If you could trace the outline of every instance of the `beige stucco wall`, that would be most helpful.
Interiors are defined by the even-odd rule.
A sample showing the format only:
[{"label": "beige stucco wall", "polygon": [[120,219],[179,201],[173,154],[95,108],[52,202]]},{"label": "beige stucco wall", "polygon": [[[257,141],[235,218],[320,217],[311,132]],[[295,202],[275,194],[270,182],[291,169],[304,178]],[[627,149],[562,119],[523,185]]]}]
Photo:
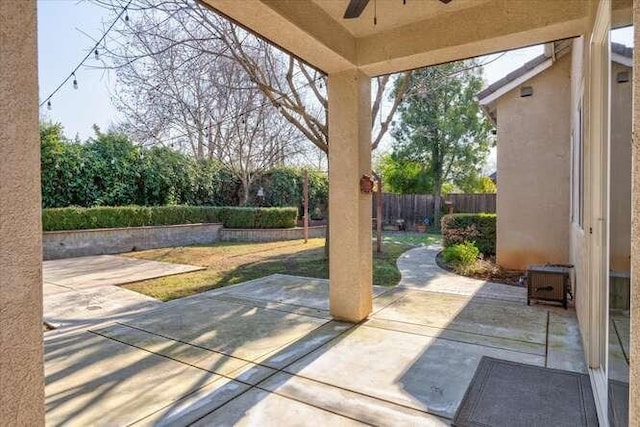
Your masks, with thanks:
[{"label": "beige stucco wall", "polygon": [[610,203],[610,268],[615,271],[628,273],[630,269],[631,242],[630,238],[631,216],[631,100],[632,95],[631,82],[621,83],[616,83],[616,77],[619,72],[627,72],[631,74],[631,69],[623,65],[613,62],[612,66],[611,101],[611,143]]},{"label": "beige stucco wall", "polygon": [[328,74],[328,93],[329,139],[331,148],[329,152],[329,207],[330,263],[329,267],[330,289],[330,312],[335,319],[353,322],[358,322],[366,318],[372,311],[372,264],[371,249],[372,227],[371,209],[372,197],[370,193],[360,192],[360,180],[363,175],[371,173],[371,79],[356,68],[345,72]]},{"label": "beige stucco wall", "polygon": [[[631,266],[631,322],[630,347],[630,400],[629,405],[630,409],[629,426],[635,426],[640,425],[640,359],[638,355],[640,351],[640,334],[636,332],[640,326],[640,276],[638,272],[640,268],[640,131],[640,55],[634,55],[633,79],[632,126],[633,131],[632,150],[632,204],[631,243],[632,247]],[[634,0],[633,11],[633,18],[635,31],[634,36],[634,46],[640,46],[640,0]]]},{"label": "beige stucco wall", "polygon": [[497,102],[497,158],[498,180],[497,205],[497,262],[505,268],[522,269],[531,264],[548,263],[565,263],[569,261],[570,149],[570,75],[571,59],[569,55],[564,55],[551,67],[524,84],[533,88],[533,96],[520,98],[520,88],[515,89],[501,97]]},{"label": "beige stucco wall", "polygon": [[[371,25],[373,6],[369,5],[359,20],[346,20],[342,18],[345,1],[311,0],[284,1],[280,0],[200,0],[327,73],[341,72],[355,66],[370,76],[386,74],[550,41],[579,35],[586,30],[588,2],[584,0],[529,0],[525,1],[495,0],[456,1],[445,6],[436,1],[411,1],[404,5],[392,0],[377,1],[378,25]],[[337,5],[320,7],[324,3],[333,3]]]},{"label": "beige stucco wall", "polygon": [[36,38],[36,0],[22,0],[18,1],[0,1],[0,326],[0,425],[38,426],[44,424],[44,395],[43,372],[41,260],[40,164]]}]

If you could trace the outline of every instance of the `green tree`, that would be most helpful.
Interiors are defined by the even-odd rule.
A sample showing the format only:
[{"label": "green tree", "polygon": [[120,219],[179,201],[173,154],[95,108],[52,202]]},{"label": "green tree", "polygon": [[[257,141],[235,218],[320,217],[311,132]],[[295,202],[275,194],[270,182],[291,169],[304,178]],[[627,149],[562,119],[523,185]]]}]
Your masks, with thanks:
[{"label": "green tree", "polygon": [[433,182],[432,177],[428,172],[423,163],[398,156],[397,153],[390,153],[382,156],[377,168],[381,173],[383,177],[384,187],[384,191],[393,193],[406,194],[425,194],[433,192]]},{"label": "green tree", "polygon": [[40,127],[41,151],[41,171],[42,203],[43,207],[62,207],[74,205],[79,206],[90,206],[97,194],[93,179],[93,158],[88,154],[85,146],[78,141],[70,141],[64,136],[62,125],[44,122]]},{"label": "green tree", "polygon": [[[414,71],[410,77],[410,87],[399,108],[400,119],[391,132],[394,139],[392,158],[401,167],[406,166],[410,173],[420,176],[426,190],[431,186],[431,191],[435,196],[434,219],[437,224],[440,216],[442,187],[446,183],[451,183],[459,187],[472,177],[477,177],[492,144],[490,133],[491,126],[482,113],[478,104],[474,98],[483,86],[481,71],[474,60],[453,62]],[[421,168],[418,174],[413,170],[417,165]]]},{"label": "green tree", "polygon": [[462,192],[467,193],[496,193],[497,189],[496,184],[492,181],[490,177],[486,176],[470,176],[466,181],[459,183],[459,187]]}]

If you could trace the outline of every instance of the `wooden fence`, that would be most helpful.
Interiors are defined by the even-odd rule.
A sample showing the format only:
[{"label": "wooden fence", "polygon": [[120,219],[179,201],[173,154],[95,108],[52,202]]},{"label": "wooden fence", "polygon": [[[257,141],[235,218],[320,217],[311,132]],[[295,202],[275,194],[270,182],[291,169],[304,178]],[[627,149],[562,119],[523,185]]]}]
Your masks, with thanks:
[{"label": "wooden fence", "polygon": [[[383,224],[394,224],[395,220],[403,219],[408,226],[412,227],[416,224],[422,222],[425,217],[432,219],[434,211],[434,195],[424,194],[401,194],[383,193]],[[487,193],[485,194],[452,194],[441,197],[443,210],[446,202],[452,202],[454,212],[475,213],[496,213],[496,193]],[[377,194],[373,193],[372,214],[375,219],[376,216],[376,200]]]}]

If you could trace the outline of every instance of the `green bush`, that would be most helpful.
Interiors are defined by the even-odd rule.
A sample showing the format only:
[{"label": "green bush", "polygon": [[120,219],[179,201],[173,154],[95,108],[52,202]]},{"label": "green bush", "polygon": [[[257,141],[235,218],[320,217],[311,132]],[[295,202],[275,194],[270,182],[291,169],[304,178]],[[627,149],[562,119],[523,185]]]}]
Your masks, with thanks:
[{"label": "green bush", "polygon": [[43,231],[49,231],[150,226],[222,222],[226,228],[288,228],[295,227],[297,218],[297,208],[250,208],[199,206],[159,206],[154,207],[132,206],[104,207],[87,208],[75,207],[42,209]]},{"label": "green bush", "polygon": [[84,208],[76,207],[43,209],[42,218],[44,231],[73,230],[85,229],[151,226],[218,222],[219,207],[203,206],[196,207],[192,206],[171,206],[157,207],[123,206],[121,207],[106,207]]},{"label": "green bush", "polygon": [[444,261],[458,266],[468,266],[474,263],[478,258],[480,254],[480,251],[473,242],[463,242],[465,243],[456,244],[446,247],[443,251],[442,256]]},{"label": "green bush", "polygon": [[[276,207],[299,206],[299,216],[302,216],[304,169],[291,167],[276,167],[262,173],[252,185],[250,204],[256,206],[263,204],[267,206]],[[328,194],[328,175],[322,171],[310,169],[308,173],[309,179],[309,213],[316,219],[322,219],[326,213]],[[258,200],[256,194],[259,187],[264,189],[264,200]]]},{"label": "green bush", "polygon": [[[83,142],[66,139],[60,125],[44,123],[40,127],[42,200],[43,208],[114,206],[152,206],[175,205],[208,206],[236,206],[240,203],[239,194],[242,186],[237,172],[214,159],[197,159],[169,148],[159,146],[148,148],[134,144],[126,135],[115,132],[102,133],[96,128],[96,136]],[[250,191],[249,205],[277,207],[302,206],[303,168],[276,167],[265,171],[256,172],[254,181]],[[321,171],[309,170],[309,189],[310,211],[321,217],[326,209],[328,194],[328,176]],[[263,187],[265,198],[258,200],[257,189]]]},{"label": "green bush", "polygon": [[225,228],[291,228],[296,226],[298,210],[294,207],[280,208],[235,207],[226,207],[221,209],[219,217]]},{"label": "green bush", "polygon": [[460,213],[456,214],[449,214],[442,217],[441,224],[441,230],[443,238],[443,243],[445,247],[466,242],[473,241],[482,254],[489,255],[494,255],[496,251],[496,214],[491,214],[483,213],[477,214]]}]

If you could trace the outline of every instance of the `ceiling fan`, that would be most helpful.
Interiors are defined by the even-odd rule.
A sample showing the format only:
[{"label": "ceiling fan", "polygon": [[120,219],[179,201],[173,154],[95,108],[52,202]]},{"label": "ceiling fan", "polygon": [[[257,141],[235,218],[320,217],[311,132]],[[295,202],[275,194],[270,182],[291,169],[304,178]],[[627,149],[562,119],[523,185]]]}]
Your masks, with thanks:
[{"label": "ceiling fan", "polygon": [[[369,0],[350,0],[343,17],[345,19],[351,19],[358,18],[364,10],[369,2]],[[453,0],[440,0],[441,3],[448,4]],[[407,0],[403,0],[404,3]]]}]

